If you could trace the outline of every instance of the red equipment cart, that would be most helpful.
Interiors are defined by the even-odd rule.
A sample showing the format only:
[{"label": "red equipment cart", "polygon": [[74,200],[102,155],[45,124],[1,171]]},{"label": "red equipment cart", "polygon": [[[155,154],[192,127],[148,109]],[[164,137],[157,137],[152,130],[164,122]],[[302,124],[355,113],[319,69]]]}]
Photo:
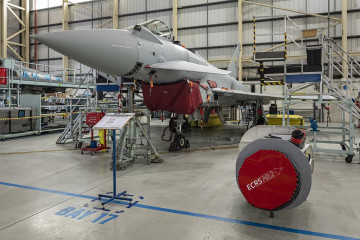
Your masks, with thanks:
[{"label": "red equipment cart", "polygon": [[104,145],[102,144],[97,144],[97,141],[94,141],[93,137],[93,126],[95,126],[105,115],[105,113],[101,112],[90,112],[86,113],[86,119],[85,123],[90,127],[91,131],[91,141],[89,146],[81,148],[81,154],[83,154],[85,150],[86,151],[92,152],[91,153],[92,156],[95,152],[98,152],[104,150],[108,150],[112,148],[108,147],[107,148],[106,139],[106,129],[104,135],[105,141]]}]

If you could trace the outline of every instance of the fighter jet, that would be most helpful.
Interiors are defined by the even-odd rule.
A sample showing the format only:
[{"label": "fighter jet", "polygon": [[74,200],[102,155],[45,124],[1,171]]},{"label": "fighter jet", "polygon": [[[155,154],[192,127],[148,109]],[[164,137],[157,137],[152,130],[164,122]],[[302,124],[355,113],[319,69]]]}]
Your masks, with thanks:
[{"label": "fighter jet", "polygon": [[228,69],[224,70],[219,69],[209,63],[193,50],[185,48],[175,41],[169,27],[163,22],[159,20],[152,20],[124,29],[74,30],[42,34],[38,34],[32,37],[49,47],[68,57],[88,66],[111,75],[135,79],[141,82],[145,104],[151,111],[167,111],[177,114],[175,142],[180,150],[186,146],[185,136],[181,133],[183,120],[183,115],[187,114],[192,120],[208,119],[211,111],[215,109],[222,121],[225,121],[221,110],[222,106],[236,106],[246,102],[257,100],[268,100],[284,99],[284,96],[252,93],[238,80],[238,68],[239,54],[241,50],[239,44],[236,48]]}]

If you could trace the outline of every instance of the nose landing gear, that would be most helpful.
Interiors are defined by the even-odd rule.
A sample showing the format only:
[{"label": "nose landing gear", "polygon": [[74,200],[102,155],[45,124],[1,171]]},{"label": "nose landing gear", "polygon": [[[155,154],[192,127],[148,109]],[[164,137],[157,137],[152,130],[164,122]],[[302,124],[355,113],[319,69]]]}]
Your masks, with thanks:
[{"label": "nose landing gear", "polygon": [[190,146],[189,140],[186,140],[184,135],[182,134],[176,134],[173,142],[171,142],[170,146],[169,151],[174,151],[172,152],[178,151],[185,148],[189,148]]},{"label": "nose landing gear", "polygon": [[[183,130],[186,131],[191,131],[190,126],[190,125],[185,117],[181,114],[176,117],[172,117],[169,122],[169,129],[171,133],[171,134],[175,134],[174,141],[170,143],[169,151],[173,151],[172,152],[181,150],[185,148],[189,148],[190,146],[189,140],[186,140],[185,136],[182,134]],[[172,137],[170,137],[169,141],[171,141]]]}]

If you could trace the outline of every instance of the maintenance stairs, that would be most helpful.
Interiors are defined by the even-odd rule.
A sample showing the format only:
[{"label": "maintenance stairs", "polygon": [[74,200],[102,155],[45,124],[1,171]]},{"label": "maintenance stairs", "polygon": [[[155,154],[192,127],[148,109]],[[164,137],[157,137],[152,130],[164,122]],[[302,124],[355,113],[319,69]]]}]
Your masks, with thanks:
[{"label": "maintenance stairs", "polygon": [[[256,34],[256,20],[260,18],[254,18],[254,32],[253,37],[254,39],[253,60],[259,63],[260,87],[262,93],[262,87],[268,85],[284,85],[284,98],[286,105],[282,108],[289,110],[291,95],[297,90],[305,88],[312,84],[320,83],[319,100],[322,104],[328,102],[323,100],[324,92],[323,85],[326,86],[330,94],[338,100],[332,102],[346,112],[350,114],[351,122],[353,116],[360,121],[360,110],[353,100],[354,90],[360,91],[360,81],[355,78],[355,75],[360,76],[360,64],[332,38],[325,38],[322,34],[320,39],[316,31],[309,36],[308,30],[301,29],[289,16],[284,16],[284,32],[275,33],[275,35],[283,36],[284,42],[277,47],[284,46],[283,51],[276,51],[272,48],[261,52],[256,50],[257,37],[266,36],[270,34]],[[301,57],[301,64],[296,64],[288,65],[288,43],[293,43],[300,53],[307,56],[306,64]],[[293,37],[286,31],[289,31],[289,25],[298,30],[301,37]],[[265,78],[272,79],[268,76],[279,77],[285,79],[278,82],[270,82],[270,84],[265,83]],[[303,38],[309,38],[313,41],[318,41],[321,44],[305,46]],[[304,83],[305,85],[294,88],[288,88],[287,83]],[[283,62],[282,66],[278,66],[270,65],[266,67],[263,65],[267,62]],[[341,83],[346,84],[346,91],[341,90]],[[341,76],[340,85],[338,80],[334,79],[334,76]]]},{"label": "maintenance stairs", "polygon": [[[354,94],[354,90],[360,90],[360,82],[354,76],[355,74],[360,76],[360,64],[333,39],[331,38],[327,38],[323,40],[323,60],[326,67],[327,64],[327,69],[323,70],[322,78],[323,82],[327,87],[330,92],[339,100],[334,102],[342,109],[360,121],[360,110],[353,100],[351,96]],[[342,81],[346,82],[346,93],[337,86],[339,85],[334,82],[334,73],[342,76]],[[343,66],[343,62],[345,63]]]},{"label": "maintenance stairs", "polygon": [[[87,105],[85,109],[90,110],[96,107],[97,99],[87,95],[81,94],[74,106],[71,106],[70,112],[69,113],[67,117],[69,119],[69,123],[68,124],[62,133],[59,137],[56,142],[58,144],[63,144],[69,139],[73,139],[75,140],[77,135],[79,134],[79,126],[83,121],[84,123],[86,115],[78,114],[80,113],[76,112],[81,101],[85,98],[87,98]],[[79,90],[80,89],[86,84],[86,92],[88,92],[89,88],[93,85],[96,78],[97,77],[93,77],[90,79],[86,78],[82,79],[82,80],[78,87],[73,94],[72,98],[71,100],[76,97]],[[75,113],[77,115],[75,119],[71,119]]]},{"label": "maintenance stairs", "polygon": [[[360,120],[360,109],[355,103],[353,96],[357,96],[360,91],[360,81],[354,77],[360,77],[360,64],[332,38],[326,38],[321,29],[302,29],[298,26],[286,15],[284,18],[284,33],[277,33],[284,36],[284,40],[283,44],[275,46],[262,52],[256,51],[256,36],[255,25],[256,21],[254,17],[254,49],[253,60],[259,63],[260,87],[262,93],[262,86],[271,85],[283,85],[284,99],[282,102],[282,125],[290,125],[290,106],[300,101],[292,98],[293,95],[299,95],[298,91],[313,86],[317,90],[316,97],[312,94],[308,96],[301,94],[305,99],[314,100],[314,118],[310,119],[311,126],[307,133],[313,135],[312,141],[314,152],[320,152],[340,154],[346,155],[345,162],[351,163],[356,151],[355,137],[354,135],[355,119]],[[317,126],[315,110],[319,110],[321,115],[323,108],[328,110],[328,121],[329,121],[329,103],[334,104],[341,109],[342,115],[341,119],[341,124],[329,126],[327,121],[327,126]],[[294,43],[298,48],[297,55],[299,51],[302,56],[306,55],[308,59],[301,57],[301,63],[289,64],[287,44]],[[294,25],[300,32],[300,37],[291,37],[288,33],[287,23]],[[335,147],[319,148],[322,146],[316,144],[331,144],[340,145],[343,150],[339,150]],[[279,84],[269,84],[265,83],[265,78],[272,80],[274,78],[281,78]],[[304,45],[304,37],[310,42],[318,41],[318,45]],[[284,51],[272,51],[282,46],[284,46]],[[274,62],[283,62],[278,66],[274,65]],[[265,67],[264,63],[272,63]]]},{"label": "maintenance stairs", "polygon": [[[110,97],[98,96],[97,94],[95,98],[91,98],[90,96],[81,95],[75,105],[71,107],[71,110],[68,116],[69,122],[65,129],[59,137],[56,142],[58,144],[64,144],[67,140],[72,139],[78,147],[79,139],[79,135],[85,132],[88,132],[88,127],[83,127],[87,129],[82,129],[82,133],[80,133],[80,127],[85,126],[84,121],[85,123],[86,114],[80,114],[82,113],[92,111],[99,108],[108,112],[118,109],[118,100],[117,95]],[[84,78],[80,83],[78,87],[74,93],[72,98],[76,97],[79,89],[86,87],[86,91],[87,91],[94,86],[98,87],[101,85],[105,85],[109,86],[109,84],[116,85],[120,85],[119,80],[114,78],[111,76],[101,72],[96,72],[95,76]],[[79,107],[79,103],[85,98],[87,98],[87,103],[86,107],[80,108],[85,111],[78,113]],[[90,72],[84,76],[90,76]],[[102,99],[104,100],[98,100],[98,97]],[[75,114],[76,118],[72,119]]]}]

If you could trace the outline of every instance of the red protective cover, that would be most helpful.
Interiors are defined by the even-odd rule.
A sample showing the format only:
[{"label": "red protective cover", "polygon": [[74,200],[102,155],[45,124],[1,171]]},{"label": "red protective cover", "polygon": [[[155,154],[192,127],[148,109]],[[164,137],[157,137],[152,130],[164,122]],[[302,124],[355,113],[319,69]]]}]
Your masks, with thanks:
[{"label": "red protective cover", "polygon": [[246,158],[239,172],[238,181],[241,191],[248,202],[255,207],[267,210],[274,210],[284,204],[292,200],[293,195],[298,186],[297,182],[298,180],[298,176],[290,160],[282,153],[275,150],[260,150],[247,158]]},{"label": "red protective cover", "polygon": [[150,84],[146,83],[142,83],[143,96],[146,104],[147,108],[152,111],[168,111],[173,113],[182,114],[193,114],[199,106],[203,103],[200,92],[198,83],[192,83],[192,84],[187,81],[182,81],[177,83],[171,84],[155,85],[151,89]]},{"label": "red protective cover", "polygon": [[7,83],[7,69],[5,68],[0,68],[0,84],[6,85]]}]

